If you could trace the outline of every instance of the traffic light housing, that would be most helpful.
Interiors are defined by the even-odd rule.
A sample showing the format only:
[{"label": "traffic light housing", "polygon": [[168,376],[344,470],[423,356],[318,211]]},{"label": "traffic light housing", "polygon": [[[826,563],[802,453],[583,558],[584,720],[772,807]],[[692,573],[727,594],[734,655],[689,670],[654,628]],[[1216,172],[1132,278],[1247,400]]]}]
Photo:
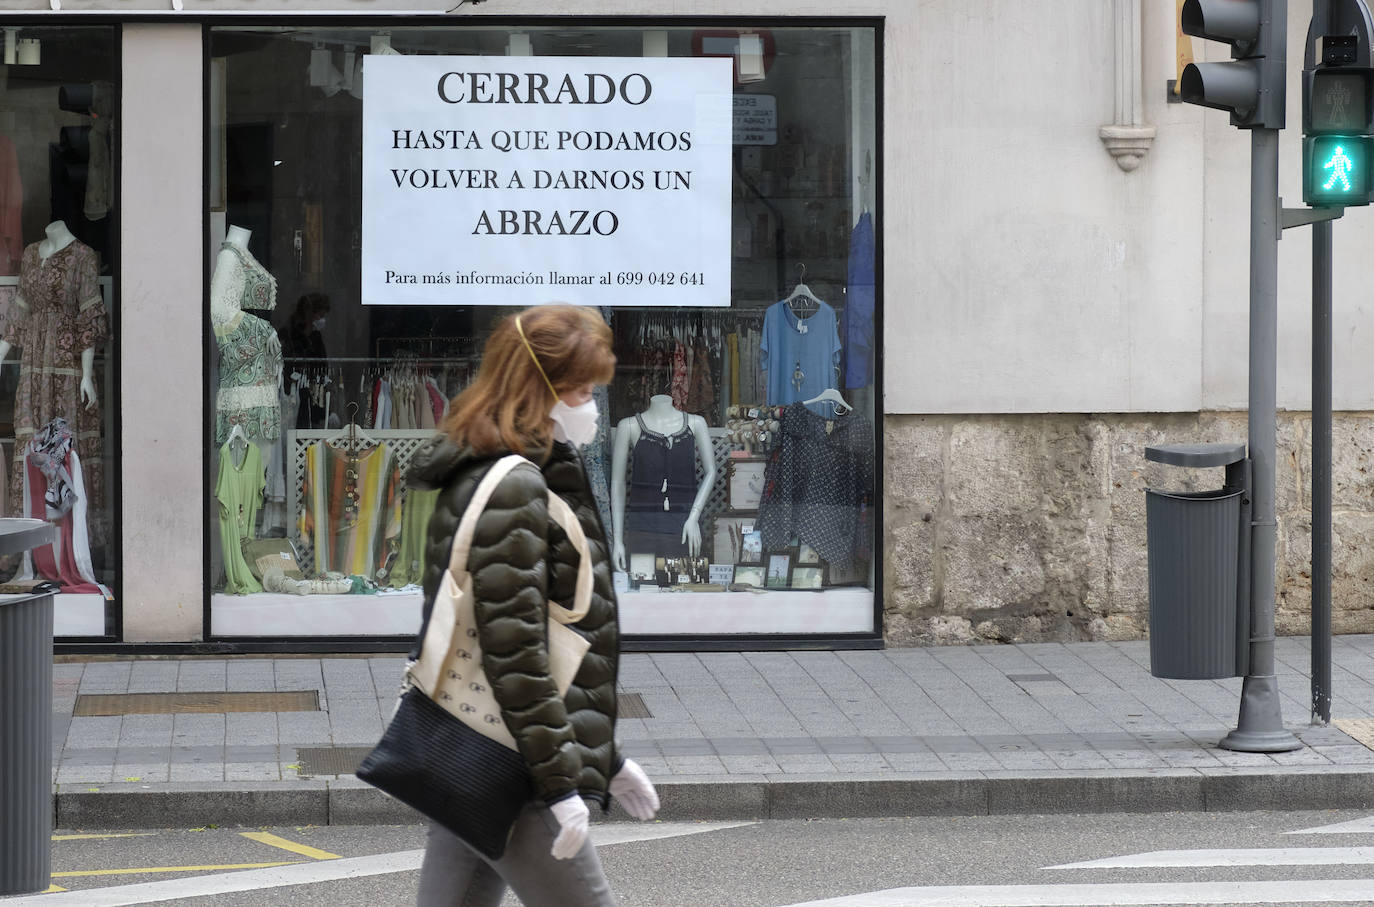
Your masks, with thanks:
[{"label": "traffic light housing", "polygon": [[1302,81],[1303,145],[1303,200],[1313,207],[1347,207],[1369,205],[1374,194],[1374,62],[1371,58],[1370,38],[1374,28],[1365,0],[1318,0],[1309,30]]},{"label": "traffic light housing", "polygon": [[1185,34],[1231,44],[1231,62],[1193,63],[1184,68],[1179,81],[1179,95],[1184,102],[1230,111],[1230,124],[1243,128],[1283,129],[1285,114],[1285,85],[1287,0],[1185,0],[1180,13],[1180,27]]}]

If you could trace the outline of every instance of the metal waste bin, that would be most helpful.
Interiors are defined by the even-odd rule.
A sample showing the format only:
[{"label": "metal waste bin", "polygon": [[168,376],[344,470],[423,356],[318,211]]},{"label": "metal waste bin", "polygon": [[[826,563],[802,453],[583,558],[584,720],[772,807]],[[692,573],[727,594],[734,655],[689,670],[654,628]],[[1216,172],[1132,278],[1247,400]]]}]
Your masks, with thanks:
[{"label": "metal waste bin", "polygon": [[[53,594],[0,595],[0,896],[45,891],[50,885],[53,811],[52,762],[52,732]],[[21,553],[54,542],[56,532],[50,523],[31,519],[0,519],[0,555]]]},{"label": "metal waste bin", "polygon": [[1146,508],[1151,672],[1156,677],[1176,679],[1210,679],[1243,675],[1248,657],[1248,532],[1243,531],[1249,512],[1244,444],[1194,444],[1146,447],[1146,458],[1153,461],[1182,467],[1226,467],[1226,481],[1221,489],[1194,492],[1147,490]]}]

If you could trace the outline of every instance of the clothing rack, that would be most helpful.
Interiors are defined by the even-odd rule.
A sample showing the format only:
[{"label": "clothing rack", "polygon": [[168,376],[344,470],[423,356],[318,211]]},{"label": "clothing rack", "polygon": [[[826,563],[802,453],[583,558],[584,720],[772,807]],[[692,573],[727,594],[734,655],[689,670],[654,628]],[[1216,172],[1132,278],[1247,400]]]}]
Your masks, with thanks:
[{"label": "clothing rack", "polygon": [[373,357],[295,357],[290,360],[294,363],[299,363],[327,365],[338,363],[367,364],[464,364],[476,361],[479,357],[475,355],[433,357],[413,356]]},{"label": "clothing rack", "polygon": [[[449,345],[450,349],[442,352],[442,356],[452,356],[451,347],[470,350],[459,355],[472,357],[478,355],[486,338],[473,335],[452,335],[448,336],[405,337],[380,337],[374,341],[374,349],[379,359],[385,345],[391,344],[394,352],[398,347],[403,357],[407,353],[414,353],[417,358],[432,360],[437,345],[442,344]],[[427,347],[427,355],[418,351],[417,347]]]}]

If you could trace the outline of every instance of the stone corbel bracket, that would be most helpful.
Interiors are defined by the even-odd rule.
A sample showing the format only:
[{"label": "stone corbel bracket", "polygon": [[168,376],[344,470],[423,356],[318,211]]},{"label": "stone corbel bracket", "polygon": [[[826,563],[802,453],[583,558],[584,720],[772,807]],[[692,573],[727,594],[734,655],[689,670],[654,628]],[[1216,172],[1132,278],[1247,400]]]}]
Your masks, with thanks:
[{"label": "stone corbel bracket", "polygon": [[1114,70],[1115,80],[1115,122],[1100,127],[1099,136],[1105,147],[1124,172],[1134,171],[1149,150],[1156,135],[1156,127],[1144,123],[1144,109],[1142,85],[1141,0],[1112,0],[1115,40]]}]

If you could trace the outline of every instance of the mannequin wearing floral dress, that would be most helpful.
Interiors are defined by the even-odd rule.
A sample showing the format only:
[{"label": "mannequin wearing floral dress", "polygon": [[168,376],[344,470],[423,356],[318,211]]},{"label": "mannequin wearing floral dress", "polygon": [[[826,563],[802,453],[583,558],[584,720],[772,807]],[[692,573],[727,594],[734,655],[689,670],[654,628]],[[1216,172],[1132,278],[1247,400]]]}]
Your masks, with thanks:
[{"label": "mannequin wearing floral dress", "polygon": [[263,448],[280,436],[280,408],[278,392],[282,373],[282,353],[278,336],[268,321],[246,313],[244,309],[270,309],[275,305],[276,281],[247,250],[248,230],[232,226],[218,256],[211,283],[210,315],[219,351],[219,386],[215,402],[215,444],[224,444],[234,425],[240,425],[248,439]]},{"label": "mannequin wearing floral dress", "polygon": [[75,239],[62,220],[47,225],[45,239],[25,247],[21,261],[19,291],[11,310],[12,315],[0,341],[0,363],[15,345],[21,348],[19,383],[14,406],[16,453],[11,462],[9,501],[23,501],[24,451],[35,434],[56,418],[65,418],[75,437],[75,448],[82,464],[91,519],[91,538],[97,545],[104,538],[104,470],[102,462],[102,422],[94,373],[95,351],[109,336],[107,313],[98,279],[98,257],[94,250]]}]

